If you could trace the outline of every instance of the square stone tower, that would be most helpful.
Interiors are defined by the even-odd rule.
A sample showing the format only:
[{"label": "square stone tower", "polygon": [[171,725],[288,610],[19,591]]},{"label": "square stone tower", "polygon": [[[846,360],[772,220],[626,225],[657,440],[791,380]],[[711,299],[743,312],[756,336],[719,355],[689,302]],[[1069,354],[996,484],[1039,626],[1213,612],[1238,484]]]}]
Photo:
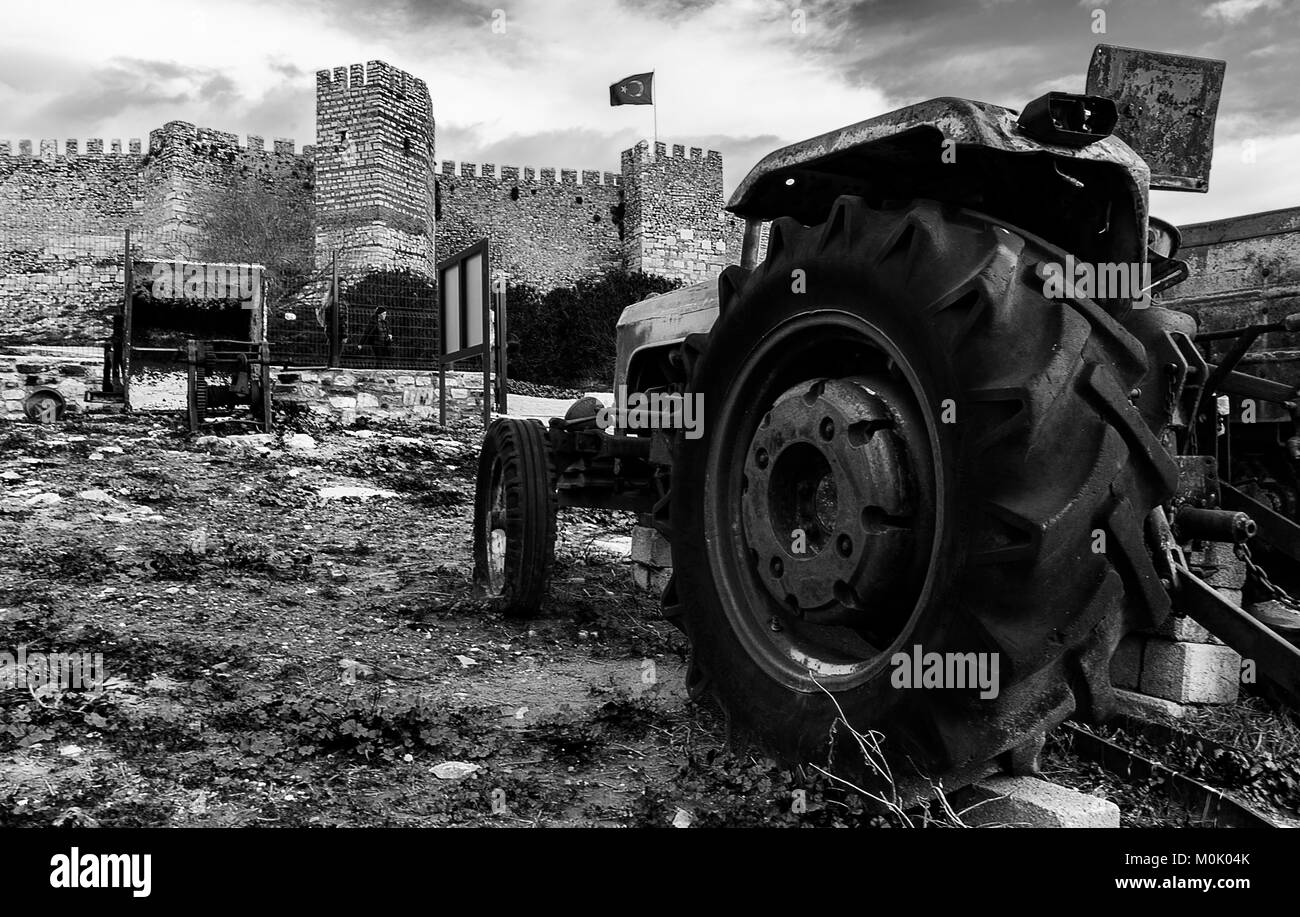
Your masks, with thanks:
[{"label": "square stone tower", "polygon": [[689,155],[683,145],[673,145],[669,153],[668,144],[643,141],[622,153],[621,164],[624,199],[624,249],[627,268],[693,282],[714,281],[725,266],[738,262],[744,223],[724,210],[722,157],[718,151],[690,148]]},{"label": "square stone tower", "polygon": [[434,121],[428,84],[380,60],[317,72],[317,123],[315,207],[316,219],[315,251],[318,268],[325,269],[337,250],[340,273],[353,276],[369,269],[409,269],[429,279],[434,275]]}]

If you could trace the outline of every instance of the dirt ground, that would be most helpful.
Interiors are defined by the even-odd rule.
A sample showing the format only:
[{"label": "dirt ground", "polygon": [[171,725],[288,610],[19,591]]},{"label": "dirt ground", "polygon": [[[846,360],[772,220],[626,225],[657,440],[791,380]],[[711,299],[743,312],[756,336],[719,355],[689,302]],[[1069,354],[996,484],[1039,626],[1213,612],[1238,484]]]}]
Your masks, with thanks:
[{"label": "dirt ground", "polygon": [[[0,690],[0,825],[154,826],[321,825],[884,825],[856,796],[813,775],[725,751],[719,714],[687,703],[683,685],[685,643],[659,616],[657,597],[633,591],[626,553],[631,517],[594,511],[563,513],[552,601],[541,618],[521,623],[490,613],[471,597],[472,478],[480,433],[409,425],[346,431],[293,418],[277,436],[187,437],[173,415],[141,415],[70,420],[55,426],[0,425],[0,649],[103,653],[106,684],[101,692]],[[806,793],[807,811],[791,812],[797,788]]]},{"label": "dirt ground", "polygon": [[[633,589],[629,567],[630,515],[593,511],[563,511],[550,603],[535,621],[511,621],[483,607],[472,595],[471,521],[479,432],[399,423],[347,431],[319,420],[289,417],[274,437],[232,429],[190,438],[173,414],[77,418],[50,427],[0,422],[0,651],[103,653],[105,683],[100,691],[55,691],[0,684],[0,826],[481,825],[526,826],[896,826],[903,823],[813,768],[784,769],[761,757],[727,752],[721,716],[710,706],[689,704],[683,689],[686,642],[659,614],[657,597]],[[1176,766],[1274,811],[1294,814],[1300,803],[1300,721],[1252,699],[1199,714]],[[1130,784],[1074,757],[1054,739],[1044,762],[1048,778],[1119,803],[1124,826],[1195,825],[1195,814],[1170,808],[1157,785]]]}]

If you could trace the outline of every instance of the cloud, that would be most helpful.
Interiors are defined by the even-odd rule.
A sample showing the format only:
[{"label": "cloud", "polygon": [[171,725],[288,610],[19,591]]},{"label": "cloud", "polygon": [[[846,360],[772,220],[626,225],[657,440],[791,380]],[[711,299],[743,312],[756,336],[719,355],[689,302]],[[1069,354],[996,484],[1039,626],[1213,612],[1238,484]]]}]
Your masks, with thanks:
[{"label": "cloud", "polygon": [[1202,15],[1208,18],[1222,20],[1229,23],[1238,23],[1260,9],[1275,10],[1281,7],[1281,0],[1217,0],[1203,10]]},{"label": "cloud", "polygon": [[[620,151],[654,130],[649,108],[608,106],[607,86],[627,73],[656,69],[660,140],[722,150],[729,188],[769,150],[926,98],[952,94],[1017,108],[1048,89],[1081,90],[1092,46],[1099,41],[1220,58],[1229,61],[1217,137],[1226,150],[1249,136],[1267,141],[1300,133],[1300,57],[1285,52],[1300,43],[1300,20],[1276,0],[1235,0],[1199,4],[1189,16],[1184,0],[1107,4],[1107,34],[1093,34],[1091,12],[1101,0],[1007,0],[958,4],[948,0],[660,0],[481,0],[222,0],[124,0],[126,9],[84,0],[7,10],[0,48],[0,137],[143,136],[167,120],[178,119],[222,130],[315,142],[314,72],[380,58],[427,81],[433,98],[439,159],[615,171]],[[1239,175],[1224,165],[1224,186],[1244,187],[1252,177],[1283,192],[1290,187],[1279,163]],[[1231,213],[1235,201],[1219,195],[1217,190],[1179,199]],[[491,29],[497,8],[505,10],[505,33]],[[791,11],[805,12],[806,31],[796,32]]]}]

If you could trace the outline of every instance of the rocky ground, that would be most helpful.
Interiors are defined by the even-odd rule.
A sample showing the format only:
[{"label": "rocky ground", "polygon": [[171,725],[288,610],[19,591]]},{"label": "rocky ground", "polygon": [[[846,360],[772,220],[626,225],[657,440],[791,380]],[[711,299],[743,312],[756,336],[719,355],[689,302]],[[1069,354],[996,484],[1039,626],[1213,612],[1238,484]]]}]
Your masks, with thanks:
[{"label": "rocky ground", "polygon": [[[760,757],[726,752],[721,715],[684,697],[685,642],[659,615],[657,597],[634,591],[628,567],[630,516],[594,511],[563,511],[552,599],[540,619],[519,623],[491,613],[472,597],[470,518],[479,431],[396,424],[348,430],[290,417],[274,437],[230,429],[190,438],[172,414],[73,419],[51,427],[0,421],[0,650],[102,652],[107,681],[100,693],[0,687],[0,825],[612,825],[899,825],[811,768],[783,769]],[[1226,744],[1240,760],[1192,759],[1188,773],[1232,771],[1225,783],[1290,809],[1299,800],[1300,730],[1293,720],[1252,701],[1202,717],[1196,728]],[[1163,803],[1158,786],[1132,785],[1077,760],[1052,741],[1045,763],[1051,779],[1118,802],[1126,825],[1188,824],[1190,816]]]},{"label": "rocky ground", "polygon": [[[626,556],[631,518],[603,512],[564,513],[552,601],[541,619],[518,623],[489,613],[471,597],[472,478],[479,432],[400,426],[346,431],[292,421],[275,437],[238,435],[187,437],[171,415],[70,420],[55,427],[0,424],[0,648],[102,652],[107,683],[102,693],[0,690],[0,825],[459,825],[880,824],[853,795],[761,759],[725,753],[719,715],[685,703],[683,639],[659,617],[657,598],[632,591]],[[808,793],[808,812],[790,812],[794,789]]]}]

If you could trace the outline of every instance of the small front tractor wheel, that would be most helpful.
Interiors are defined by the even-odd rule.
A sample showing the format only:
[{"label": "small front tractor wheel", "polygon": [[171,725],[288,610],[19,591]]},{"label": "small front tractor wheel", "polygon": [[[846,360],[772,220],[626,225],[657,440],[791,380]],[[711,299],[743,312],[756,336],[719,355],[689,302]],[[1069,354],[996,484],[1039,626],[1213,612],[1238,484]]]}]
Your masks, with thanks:
[{"label": "small front tractor wheel", "polygon": [[555,476],[547,432],[536,420],[503,418],[493,421],[486,432],[480,456],[476,488],[474,528],[475,582],[497,609],[510,617],[531,617],[539,612],[554,561],[557,505]]}]

